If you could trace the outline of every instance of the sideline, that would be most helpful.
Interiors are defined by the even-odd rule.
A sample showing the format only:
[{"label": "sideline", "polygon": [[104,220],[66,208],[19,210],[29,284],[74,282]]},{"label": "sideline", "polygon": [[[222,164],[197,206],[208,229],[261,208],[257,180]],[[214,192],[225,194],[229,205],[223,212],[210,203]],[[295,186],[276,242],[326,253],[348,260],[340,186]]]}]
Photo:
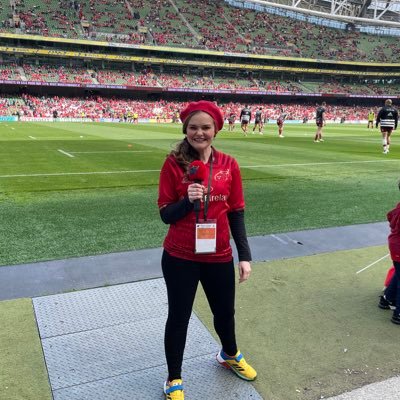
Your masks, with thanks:
[{"label": "sideline", "polygon": [[[147,249],[74,258],[0,267],[0,300],[4,300],[25,297],[34,297],[65,292],[158,278],[162,276],[160,261],[162,253],[162,248]],[[387,222],[376,223],[327,228],[261,236],[249,237],[253,261],[258,262],[305,256],[323,253],[382,245],[386,244],[389,231]],[[234,256],[237,261],[237,255],[234,250]]]}]

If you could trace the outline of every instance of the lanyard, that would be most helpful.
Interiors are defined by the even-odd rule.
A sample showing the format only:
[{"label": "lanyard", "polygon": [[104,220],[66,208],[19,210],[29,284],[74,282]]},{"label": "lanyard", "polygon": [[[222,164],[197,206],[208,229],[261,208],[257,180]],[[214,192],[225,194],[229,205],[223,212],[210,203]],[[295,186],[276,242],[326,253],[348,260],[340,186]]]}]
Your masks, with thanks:
[{"label": "lanyard", "polygon": [[207,190],[207,194],[205,197],[203,194],[204,208],[204,221],[207,221],[207,215],[209,202],[211,186],[212,177],[213,167],[213,153],[211,150],[210,160],[210,164],[208,182]]}]

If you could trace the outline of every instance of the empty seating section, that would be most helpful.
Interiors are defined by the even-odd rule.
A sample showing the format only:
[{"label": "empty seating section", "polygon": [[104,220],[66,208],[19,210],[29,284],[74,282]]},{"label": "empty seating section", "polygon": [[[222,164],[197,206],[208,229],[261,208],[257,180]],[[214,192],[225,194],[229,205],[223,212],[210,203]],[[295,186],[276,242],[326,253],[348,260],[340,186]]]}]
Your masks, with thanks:
[{"label": "empty seating section", "polygon": [[94,30],[92,31],[103,33],[128,35],[137,28],[137,21],[132,14],[130,9],[127,6],[124,0],[88,0],[80,2],[81,9],[79,12],[81,17],[88,21],[91,27],[89,31]]},{"label": "empty seating section", "polygon": [[148,31],[148,40],[153,44],[161,46],[192,47],[197,46],[197,41],[193,34],[186,25],[169,0],[157,0],[153,1],[133,0],[128,0],[131,8],[140,14],[139,29],[143,29]]},{"label": "empty seating section", "polygon": [[75,10],[71,5],[74,1],[66,0],[45,0],[41,1],[31,0],[16,1],[15,13],[19,16],[21,23],[21,31],[32,34],[40,34],[46,36],[73,37],[72,38],[78,37],[79,31],[79,20]]},{"label": "empty seating section", "polygon": [[180,12],[199,35],[199,42],[208,49],[221,51],[240,52],[246,51],[246,39],[236,31],[235,27],[230,21],[225,18],[225,6],[223,2],[219,0],[204,0],[200,8],[196,0],[174,0]]},{"label": "empty seating section", "polygon": [[11,23],[12,17],[12,9],[9,3],[5,1],[1,1],[3,2],[0,2],[0,31],[7,31],[7,29],[9,29]]}]

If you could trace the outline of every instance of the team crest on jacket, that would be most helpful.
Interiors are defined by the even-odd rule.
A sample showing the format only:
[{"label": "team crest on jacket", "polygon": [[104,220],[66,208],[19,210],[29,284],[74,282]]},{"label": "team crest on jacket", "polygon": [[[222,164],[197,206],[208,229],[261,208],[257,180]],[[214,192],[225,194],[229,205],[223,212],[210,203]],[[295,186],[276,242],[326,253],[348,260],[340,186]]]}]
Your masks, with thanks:
[{"label": "team crest on jacket", "polygon": [[217,173],[214,178],[217,181],[227,181],[229,178],[230,174],[230,170],[228,169],[226,170],[222,170]]}]

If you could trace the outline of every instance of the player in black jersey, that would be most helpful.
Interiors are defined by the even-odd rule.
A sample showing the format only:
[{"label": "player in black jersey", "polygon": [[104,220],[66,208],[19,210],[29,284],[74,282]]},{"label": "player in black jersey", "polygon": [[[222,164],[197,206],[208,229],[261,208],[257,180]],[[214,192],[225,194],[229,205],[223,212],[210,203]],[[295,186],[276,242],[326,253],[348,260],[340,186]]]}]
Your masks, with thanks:
[{"label": "player in black jersey", "polygon": [[259,108],[255,113],[255,121],[252,134],[253,132],[253,135],[255,131],[258,126],[259,133],[262,135],[263,121],[262,108]]},{"label": "player in black jersey", "polygon": [[326,108],[325,110],[326,102],[322,102],[321,106],[317,107],[316,112],[316,120],[317,130],[315,135],[314,142],[323,142],[324,140],[322,137],[322,130],[326,123],[325,122],[325,116]]},{"label": "player in black jersey", "polygon": [[234,130],[236,118],[236,114],[234,112],[230,112],[228,118],[228,131],[230,131],[230,132]]},{"label": "player in black jersey", "polygon": [[380,109],[376,118],[376,127],[380,126],[382,136],[383,152],[385,154],[389,153],[390,139],[392,131],[397,129],[398,121],[398,111],[392,105],[392,99],[387,99],[384,106]]},{"label": "player in black jersey", "polygon": [[283,112],[282,108],[281,110],[281,113],[276,122],[278,127],[278,137],[280,138],[284,138],[283,131],[284,123],[286,119],[287,115],[287,114]]},{"label": "player in black jersey", "polygon": [[247,136],[248,123],[249,125],[251,118],[251,112],[250,108],[246,105],[242,110],[240,115],[241,127],[243,131],[245,136]]}]

